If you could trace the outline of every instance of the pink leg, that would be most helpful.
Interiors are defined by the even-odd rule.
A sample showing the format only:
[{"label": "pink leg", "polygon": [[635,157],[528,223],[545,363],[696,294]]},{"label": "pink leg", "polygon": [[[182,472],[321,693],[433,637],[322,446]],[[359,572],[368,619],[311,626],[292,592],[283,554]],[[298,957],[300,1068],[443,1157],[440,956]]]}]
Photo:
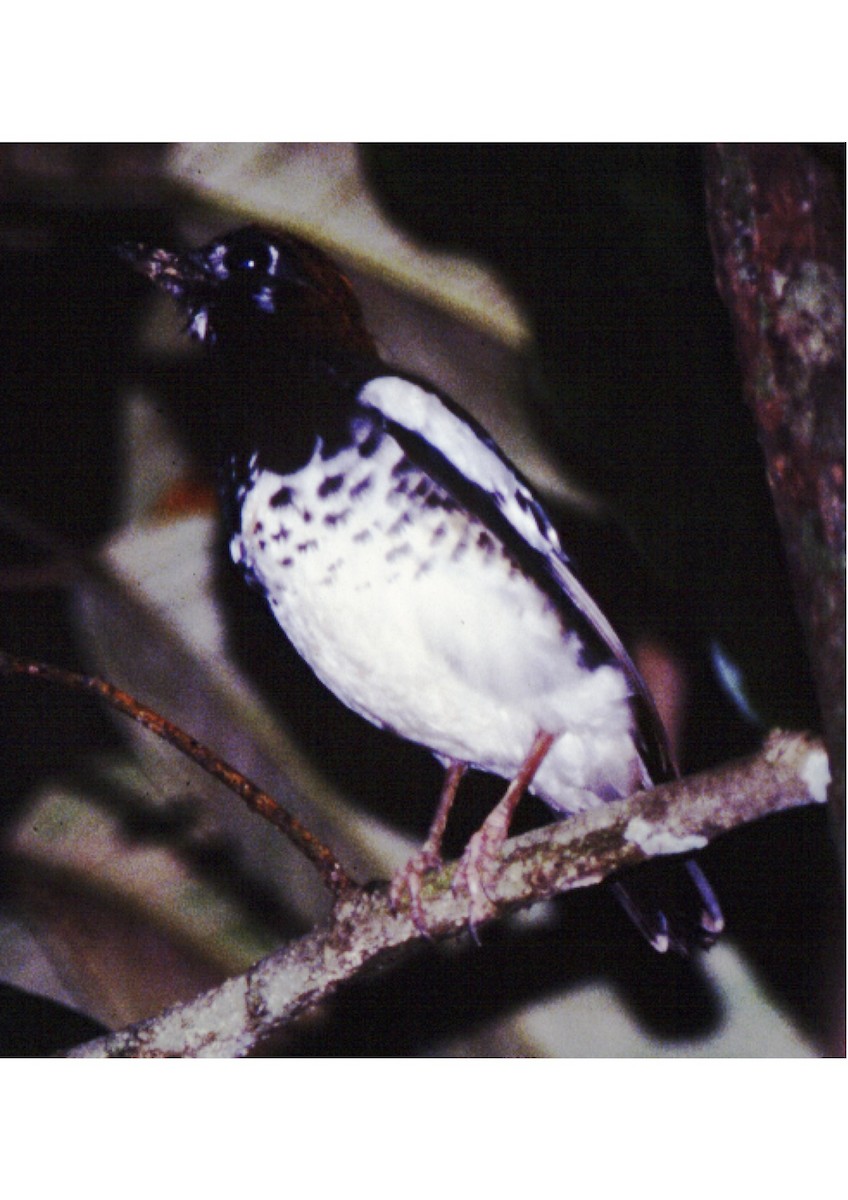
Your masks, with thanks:
[{"label": "pink leg", "polygon": [[555,739],[553,735],[541,730],[536,736],[530,751],[502,799],[477,832],[472,836],[460,861],[453,883],[454,893],[467,892],[470,898],[469,913],[469,927],[474,934],[477,923],[491,915],[491,903],[485,883],[492,880],[516,808]]},{"label": "pink leg", "polygon": [[423,875],[442,866],[441,845],[449,815],[454,803],[459,784],[466,770],[466,763],[452,761],[447,769],[438,806],[427,837],[422,847],[392,879],[389,898],[392,909],[396,912],[406,892],[409,898],[411,919],[420,933],[428,934],[420,899]]}]

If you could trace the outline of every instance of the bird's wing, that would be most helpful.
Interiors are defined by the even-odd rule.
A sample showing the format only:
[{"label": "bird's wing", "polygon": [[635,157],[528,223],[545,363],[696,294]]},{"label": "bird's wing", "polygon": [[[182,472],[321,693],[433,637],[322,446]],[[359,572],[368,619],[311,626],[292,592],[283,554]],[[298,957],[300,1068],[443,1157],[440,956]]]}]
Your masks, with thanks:
[{"label": "bird's wing", "polygon": [[415,465],[426,472],[462,506],[479,517],[503,543],[518,563],[559,605],[568,624],[581,635],[587,656],[604,661],[615,660],[625,674],[630,687],[645,787],[677,775],[666,734],[646,685],[614,629],[573,572],[553,524],[525,481],[485,432],[461,409],[434,391],[403,375],[385,375],[372,379],[359,391],[358,400],[363,407],[379,413],[388,431]]}]

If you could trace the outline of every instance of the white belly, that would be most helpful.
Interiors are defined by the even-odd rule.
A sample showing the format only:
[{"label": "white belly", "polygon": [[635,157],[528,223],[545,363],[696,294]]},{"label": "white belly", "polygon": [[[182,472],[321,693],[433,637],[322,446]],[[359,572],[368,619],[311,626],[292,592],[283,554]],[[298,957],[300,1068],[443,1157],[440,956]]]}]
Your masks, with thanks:
[{"label": "white belly", "polygon": [[[461,509],[439,503],[436,488],[427,504],[426,476],[391,472],[403,455],[395,442],[386,436],[373,457],[364,459],[352,448],[328,463],[317,460],[291,477],[261,472],[243,503],[241,534],[232,540],[233,557],[249,566],[265,588],[274,614],[296,648],[320,678],[343,702],[366,718],[447,758],[464,761],[509,779],[515,774],[540,729],[559,736],[535,779],[534,789],[554,807],[571,812],[634,790],[639,778],[624,677],[613,665],[589,672],[579,664],[579,640],[566,631],[552,601],[509,562],[499,542]],[[320,498],[317,488],[332,475],[333,493]]]}]

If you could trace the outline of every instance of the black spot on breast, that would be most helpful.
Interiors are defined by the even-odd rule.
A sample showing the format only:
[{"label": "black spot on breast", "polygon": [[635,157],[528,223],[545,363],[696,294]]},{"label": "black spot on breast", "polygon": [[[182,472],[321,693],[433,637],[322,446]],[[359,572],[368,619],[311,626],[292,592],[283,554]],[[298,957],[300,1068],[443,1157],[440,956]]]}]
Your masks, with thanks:
[{"label": "black spot on breast", "polygon": [[302,553],[308,550],[313,550],[318,548],[318,542],[314,539],[310,539],[302,543],[299,543],[296,547],[297,551]]},{"label": "black spot on breast", "polygon": [[357,499],[363,495],[373,484],[373,477],[369,475],[361,480],[350,489],[349,493],[349,497],[353,500]]},{"label": "black spot on breast", "polygon": [[404,543],[389,551],[385,557],[386,562],[390,563],[395,561],[397,559],[406,556],[411,553],[411,547],[409,543]]},{"label": "black spot on breast", "polygon": [[270,498],[270,505],[273,507],[285,507],[292,503],[295,494],[293,489],[287,486],[283,486]]},{"label": "black spot on breast", "polygon": [[406,456],[402,456],[394,465],[391,472],[393,478],[400,478],[410,473],[414,469],[412,464]]},{"label": "black spot on breast", "polygon": [[388,528],[386,532],[388,536],[394,536],[406,525],[410,524],[412,520],[411,514],[405,510]]},{"label": "black spot on breast", "polygon": [[495,548],[495,542],[491,535],[488,532],[484,531],[478,535],[477,542],[478,548],[488,554],[492,553]]},{"label": "black spot on breast", "polygon": [[451,498],[438,490],[434,489],[428,493],[424,501],[425,507],[433,509],[440,509],[448,513],[455,511],[458,506]]},{"label": "black spot on breast", "polygon": [[353,537],[354,542],[362,544],[368,542],[372,537],[372,532],[368,529],[363,529],[356,533]]},{"label": "black spot on breast", "polygon": [[344,474],[333,475],[328,477],[318,486],[317,493],[319,497],[324,498],[334,494],[341,489],[344,483]]},{"label": "black spot on breast", "polygon": [[422,476],[417,483],[410,494],[414,498],[419,499],[427,496],[431,489],[431,484],[426,478]]},{"label": "black spot on breast", "polygon": [[285,568],[292,566],[294,562],[294,558],[287,556],[280,560],[279,565]]},{"label": "black spot on breast", "polygon": [[339,512],[327,514],[323,519],[323,523],[328,527],[332,527],[345,521],[351,513],[351,509],[348,508]]},{"label": "black spot on breast", "polygon": [[281,525],[276,532],[272,536],[272,540],[276,541],[285,540],[290,536],[290,530]]}]

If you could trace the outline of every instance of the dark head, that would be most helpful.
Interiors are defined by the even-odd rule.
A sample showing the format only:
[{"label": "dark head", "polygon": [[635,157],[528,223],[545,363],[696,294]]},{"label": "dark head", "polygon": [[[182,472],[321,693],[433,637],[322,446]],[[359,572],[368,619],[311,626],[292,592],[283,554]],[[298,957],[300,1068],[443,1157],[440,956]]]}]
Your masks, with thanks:
[{"label": "dark head", "polygon": [[245,349],[260,343],[299,346],[373,356],[376,352],[351,285],[334,262],[314,246],[290,234],[273,234],[251,226],[218,238],[198,250],[176,253],[139,244],[124,247],[124,255],[148,278],[175,297],[188,310],[188,332],[207,343],[226,349]]}]

